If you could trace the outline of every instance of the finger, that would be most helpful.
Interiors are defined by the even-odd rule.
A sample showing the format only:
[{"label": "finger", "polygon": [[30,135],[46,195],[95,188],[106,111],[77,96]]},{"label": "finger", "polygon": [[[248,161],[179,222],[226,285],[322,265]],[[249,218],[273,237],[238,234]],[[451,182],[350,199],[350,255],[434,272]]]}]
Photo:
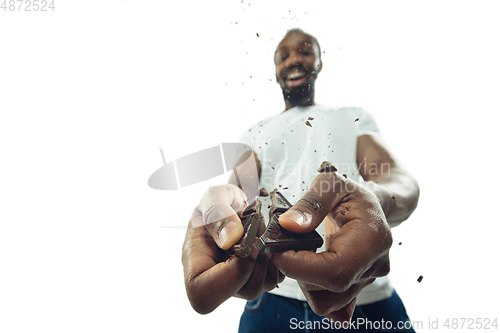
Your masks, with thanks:
[{"label": "finger", "polygon": [[184,269],[185,284],[188,297],[194,309],[200,313],[209,313],[230,297],[237,293],[245,284],[249,278],[255,265],[255,260],[232,257],[224,261],[222,254],[208,232],[205,228],[193,228],[190,221],[187,231],[182,253],[182,261]]},{"label": "finger", "polygon": [[[342,309],[346,310],[346,308],[356,298],[363,288],[372,283],[376,279],[368,279],[354,285],[344,292],[340,293],[337,293],[326,290],[310,290],[308,285],[299,281],[299,285],[312,309],[317,315],[326,316],[334,312],[341,311]],[[343,314],[341,312],[337,314]],[[351,317],[352,313],[350,313]]]},{"label": "finger", "polygon": [[338,326],[342,326],[346,328],[347,328],[355,310],[356,302],[356,298],[355,298],[347,305],[341,309],[327,314],[324,316],[334,322],[338,322],[341,324]]},{"label": "finger", "polygon": [[202,223],[211,235],[219,247],[225,250],[237,243],[242,236],[244,231],[238,212],[242,212],[245,208],[247,204],[247,199],[245,194],[238,187],[229,184],[210,188],[205,194],[195,211],[202,216]]},{"label": "finger", "polygon": [[302,233],[310,232],[316,228],[330,212],[347,194],[346,188],[350,185],[355,186],[336,172],[322,172],[315,178],[306,194],[290,209],[279,217],[279,222],[284,228],[293,232]]},{"label": "finger", "polygon": [[235,296],[249,300],[257,298],[260,294],[263,288],[269,263],[269,259],[266,255],[260,254],[257,259],[256,263],[251,274],[246,283],[239,291]]},{"label": "finger", "polygon": [[324,289],[336,292],[345,292],[350,286],[361,278],[363,273],[367,271],[380,256],[380,254],[377,250],[381,246],[375,245],[380,239],[377,234],[380,231],[375,227],[369,224],[364,223],[358,220],[355,220],[343,226],[337,234],[333,235],[333,239],[330,247],[327,252],[316,253],[307,251],[288,251],[281,253],[275,253],[272,258],[273,262],[286,276],[318,286]]},{"label": "finger", "polygon": [[266,277],[263,288],[263,291],[270,291],[277,287],[279,283],[283,282],[283,281],[285,277],[272,262],[273,261],[269,261],[268,268],[266,275]]}]

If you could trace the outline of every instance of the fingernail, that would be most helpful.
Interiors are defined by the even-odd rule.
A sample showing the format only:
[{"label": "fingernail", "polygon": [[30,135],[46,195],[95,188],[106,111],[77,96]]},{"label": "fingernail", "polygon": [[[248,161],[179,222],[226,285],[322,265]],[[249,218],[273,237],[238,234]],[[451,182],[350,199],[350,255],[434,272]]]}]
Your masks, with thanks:
[{"label": "fingernail", "polygon": [[226,249],[230,247],[226,245],[226,244],[230,242],[237,234],[240,228],[238,224],[236,222],[229,220],[230,221],[226,221],[223,227],[219,232],[219,239],[220,247],[225,250]]},{"label": "fingernail", "polygon": [[312,220],[312,216],[310,214],[302,212],[295,210],[288,210],[288,211],[282,214],[281,217],[289,220],[294,222],[299,225],[306,225],[310,224]]}]

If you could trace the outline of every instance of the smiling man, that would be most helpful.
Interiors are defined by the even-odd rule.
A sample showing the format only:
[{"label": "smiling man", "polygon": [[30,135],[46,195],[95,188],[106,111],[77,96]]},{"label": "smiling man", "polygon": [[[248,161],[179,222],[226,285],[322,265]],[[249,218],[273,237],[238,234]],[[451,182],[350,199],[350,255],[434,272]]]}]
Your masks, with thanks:
[{"label": "smiling man", "polygon": [[[239,179],[232,175],[229,184],[209,189],[192,215],[183,249],[183,262],[187,295],[194,309],[201,313],[209,313],[232,295],[249,300],[241,318],[239,332],[326,331],[335,329],[350,322],[349,328],[361,332],[375,332],[379,329],[391,329],[395,332],[413,332],[403,304],[386,276],[389,271],[389,250],[392,244],[391,228],[406,220],[416,207],[419,194],[418,185],[381,140],[378,128],[372,116],[363,109],[350,107],[334,108],[314,104],[315,82],[323,66],[319,44],[314,37],[297,28],[287,32],[275,53],[276,77],[283,92],[285,110],[256,124],[242,135],[241,141],[253,147],[253,157],[238,168]],[[243,232],[240,219],[242,208],[257,195],[257,187],[278,188],[294,206],[279,217],[280,226],[294,232],[303,233],[315,230],[324,237],[324,246],[317,251],[289,251],[250,258],[225,257],[220,250],[229,248],[239,240]],[[331,161],[336,168],[318,174],[318,168],[323,161]],[[258,185],[242,186],[258,180]],[[240,188],[252,189],[244,192]]]}]

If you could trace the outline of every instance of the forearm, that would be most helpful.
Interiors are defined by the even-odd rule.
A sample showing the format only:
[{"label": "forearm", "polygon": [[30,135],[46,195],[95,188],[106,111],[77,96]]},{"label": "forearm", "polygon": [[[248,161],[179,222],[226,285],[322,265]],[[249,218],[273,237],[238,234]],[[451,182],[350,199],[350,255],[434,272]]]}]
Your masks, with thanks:
[{"label": "forearm", "polygon": [[391,227],[395,227],[407,219],[408,219],[417,206],[419,195],[419,187],[415,179],[406,172],[397,168],[392,168],[390,172],[371,179],[365,183],[373,192],[379,200],[388,222]]}]

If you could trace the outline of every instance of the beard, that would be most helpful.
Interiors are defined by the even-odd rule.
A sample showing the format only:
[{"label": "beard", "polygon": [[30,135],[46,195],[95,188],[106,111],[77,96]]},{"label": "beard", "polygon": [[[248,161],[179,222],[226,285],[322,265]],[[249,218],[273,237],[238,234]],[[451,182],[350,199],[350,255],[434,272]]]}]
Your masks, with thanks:
[{"label": "beard", "polygon": [[284,75],[285,78],[291,70],[300,69],[304,70],[305,74],[308,79],[307,82],[300,86],[291,88],[286,87],[285,83],[282,87],[281,85],[284,100],[289,103],[293,105],[309,105],[313,100],[314,102],[315,84],[318,74],[314,69],[307,67],[307,68],[302,65],[300,65],[290,69]]},{"label": "beard", "polygon": [[307,105],[313,100],[314,94],[314,81],[310,81],[312,82],[308,82],[301,86],[290,88],[283,88],[282,86],[282,90],[283,96],[285,101],[290,103],[293,105]]}]

